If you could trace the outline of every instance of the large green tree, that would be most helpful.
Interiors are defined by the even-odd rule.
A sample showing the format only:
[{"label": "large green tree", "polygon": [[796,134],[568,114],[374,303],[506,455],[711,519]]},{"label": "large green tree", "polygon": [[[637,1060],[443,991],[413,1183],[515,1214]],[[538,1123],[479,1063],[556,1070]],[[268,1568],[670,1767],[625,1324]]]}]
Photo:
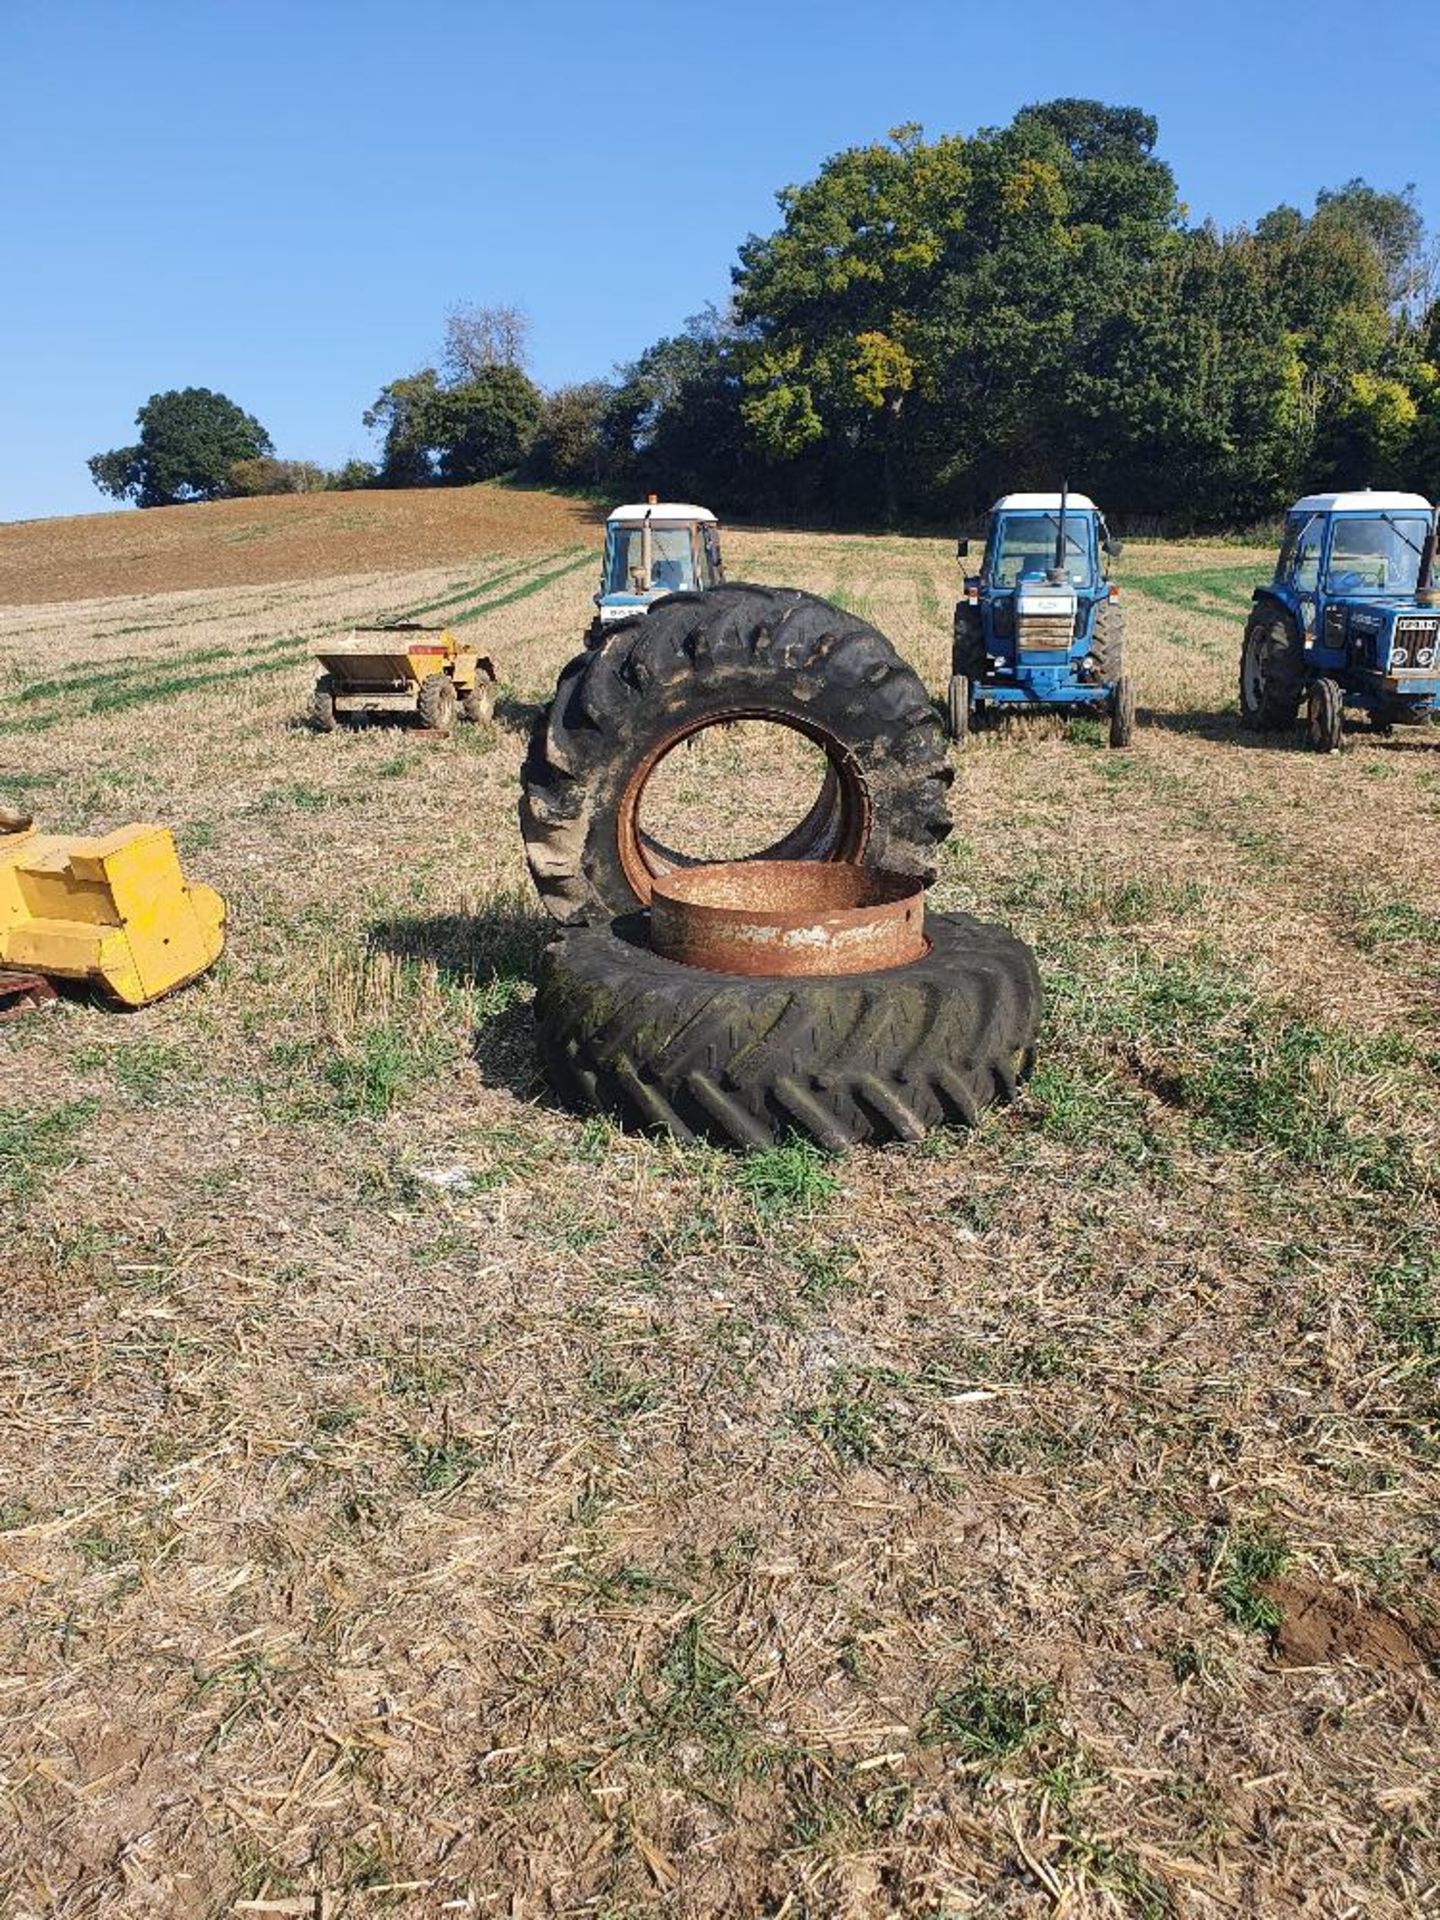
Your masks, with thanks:
[{"label": "large green tree", "polygon": [[515,469],[529,450],[539,426],[543,402],[538,388],[517,365],[495,364],[481,367],[465,381],[447,383],[432,367],[388,383],[364,417],[364,424],[384,434],[380,479],[383,485],[402,487],[431,484],[460,484],[492,478]]},{"label": "large green tree", "polygon": [[201,387],[155,393],[139,410],[135,419],[141,432],[137,444],[94,455],[87,464],[97,487],[116,498],[130,499],[143,508],[220,498],[232,492],[231,470],[234,464],[274,453],[271,438],[257,420],[224,395]]}]

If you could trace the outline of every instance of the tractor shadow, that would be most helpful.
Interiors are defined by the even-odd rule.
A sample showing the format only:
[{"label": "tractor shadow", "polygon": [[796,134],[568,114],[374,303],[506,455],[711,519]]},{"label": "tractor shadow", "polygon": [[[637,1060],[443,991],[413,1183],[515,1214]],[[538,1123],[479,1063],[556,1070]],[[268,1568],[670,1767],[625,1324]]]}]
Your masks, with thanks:
[{"label": "tractor shadow", "polygon": [[537,1061],[531,1000],[543,948],[555,934],[555,923],[539,909],[512,895],[481,906],[476,911],[394,918],[373,922],[367,930],[367,946],[399,959],[432,963],[443,983],[463,994],[476,1016],[469,1052],[486,1086],[508,1091],[522,1101],[554,1105]]},{"label": "tractor shadow", "polygon": [[[1315,751],[1298,723],[1295,729],[1271,733],[1252,732],[1242,726],[1237,712],[1173,712],[1142,708],[1137,716],[1138,725],[1147,730],[1203,740],[1253,751],[1313,755]],[[1393,733],[1382,733],[1366,722],[1347,719],[1342,730],[1347,748],[1385,752],[1440,742],[1440,734],[1429,728],[1412,726],[1396,728]]]}]

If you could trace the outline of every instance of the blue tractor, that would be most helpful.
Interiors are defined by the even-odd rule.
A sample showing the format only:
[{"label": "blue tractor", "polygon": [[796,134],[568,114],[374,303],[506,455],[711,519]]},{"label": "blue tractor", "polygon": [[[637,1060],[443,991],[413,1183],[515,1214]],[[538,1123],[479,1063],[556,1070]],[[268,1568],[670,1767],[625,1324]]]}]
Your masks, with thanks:
[{"label": "blue tractor", "polygon": [[[974,722],[1021,711],[1074,711],[1107,715],[1111,747],[1129,747],[1135,727],[1134,688],[1124,669],[1124,620],[1109,573],[1109,560],[1122,552],[1092,500],[1067,488],[1058,493],[1017,493],[1004,496],[992,508],[979,575],[965,579],[965,597],[956,605],[947,712],[949,738],[962,746]],[[960,541],[958,557],[968,556],[969,541]]]},{"label": "blue tractor", "polygon": [[1293,729],[1303,706],[1307,738],[1318,751],[1339,751],[1346,707],[1368,711],[1376,728],[1386,733],[1396,724],[1422,722],[1440,712],[1440,594],[1434,586],[1436,515],[1428,502],[1416,493],[1365,491],[1309,495],[1289,510],[1273,581],[1255,590],[1241,653],[1239,693],[1242,724],[1264,732]]}]

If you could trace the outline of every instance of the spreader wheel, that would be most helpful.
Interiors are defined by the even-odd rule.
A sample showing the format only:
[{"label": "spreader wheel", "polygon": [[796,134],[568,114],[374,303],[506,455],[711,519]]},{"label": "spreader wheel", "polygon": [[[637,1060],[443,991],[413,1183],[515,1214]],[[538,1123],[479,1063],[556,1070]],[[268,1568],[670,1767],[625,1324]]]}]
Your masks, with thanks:
[{"label": "spreader wheel", "polygon": [[955,674],[949,679],[947,694],[946,724],[948,738],[958,748],[963,748],[968,737],[970,722],[970,681],[964,674]]},{"label": "spreader wheel", "polygon": [[1306,701],[1306,732],[1309,743],[1315,750],[1328,753],[1340,752],[1342,741],[1343,695],[1338,682],[1326,677],[1321,677],[1311,682]]},{"label": "spreader wheel", "polygon": [[493,718],[496,694],[495,684],[486,677],[476,681],[460,702],[459,707],[460,714],[467,722],[478,723],[488,722]]},{"label": "spreader wheel", "polygon": [[1122,675],[1115,683],[1111,694],[1109,744],[1112,749],[1124,749],[1131,745],[1135,726],[1136,708],[1134,686],[1128,675]]},{"label": "spreader wheel", "polygon": [[327,673],[318,677],[311,699],[308,712],[309,723],[315,731],[326,733],[336,730],[337,724],[332,676]]},{"label": "spreader wheel", "polygon": [[427,730],[447,735],[453,730],[457,712],[457,697],[453,680],[445,673],[436,673],[426,677],[419,689],[416,709],[421,725]]}]

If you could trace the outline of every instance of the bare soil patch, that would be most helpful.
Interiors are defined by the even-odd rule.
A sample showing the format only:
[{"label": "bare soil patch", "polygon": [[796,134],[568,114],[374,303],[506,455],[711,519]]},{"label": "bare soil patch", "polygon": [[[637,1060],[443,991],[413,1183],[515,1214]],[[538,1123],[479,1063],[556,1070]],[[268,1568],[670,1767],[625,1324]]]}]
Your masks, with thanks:
[{"label": "bare soil patch", "polygon": [[541,553],[578,541],[600,542],[603,512],[577,500],[484,485],[457,489],[319,493],[78,516],[0,526],[0,604],[33,604],[289,581],[298,583],[325,576],[421,569],[476,561],[491,553]]}]

